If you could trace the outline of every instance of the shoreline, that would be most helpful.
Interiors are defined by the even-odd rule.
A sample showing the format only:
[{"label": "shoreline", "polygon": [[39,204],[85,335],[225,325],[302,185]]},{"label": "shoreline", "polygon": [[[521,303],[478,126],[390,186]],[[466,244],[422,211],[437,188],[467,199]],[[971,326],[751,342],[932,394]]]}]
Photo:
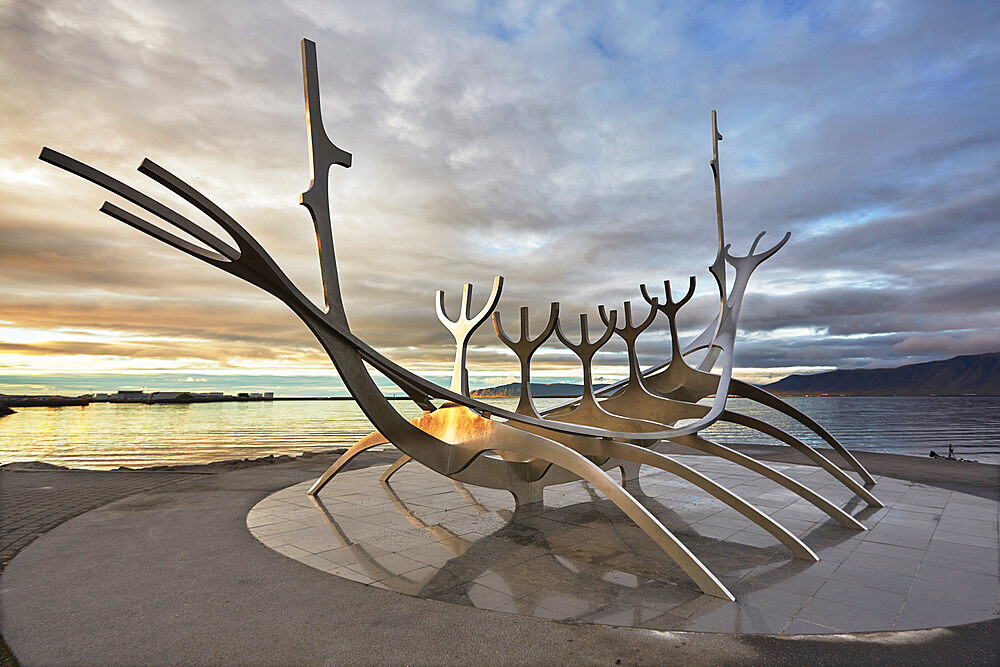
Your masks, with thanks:
[{"label": "shoreline", "polygon": [[[218,472],[282,463],[303,462],[322,457],[338,456],[348,450],[345,446],[293,455],[271,455],[255,458],[237,458],[201,463],[158,465],[141,467],[121,466],[109,469],[74,468],[37,461],[12,462],[0,464],[0,470],[32,472],[37,471],[95,472],[212,474]],[[948,458],[871,451],[855,449],[851,452],[861,460],[868,459],[908,475],[919,468],[925,473],[921,476],[932,481],[936,476],[944,481],[957,481],[969,476],[996,484],[996,496],[1000,498],[1000,464]],[[726,443],[728,447],[771,461],[815,465],[810,460],[787,446],[740,443]],[[678,445],[665,444],[658,449],[665,454],[687,454],[708,456]]]},{"label": "shoreline", "polygon": [[118,472],[139,473],[148,472],[159,473],[170,472],[192,474],[212,474],[212,473],[279,463],[287,463],[329,456],[339,456],[348,450],[344,447],[308,452],[303,452],[297,455],[269,455],[257,458],[235,458],[203,463],[159,465],[140,467],[121,466],[108,469],[78,468],[57,465],[36,460],[32,461],[20,461],[0,464],[0,469],[15,472],[38,472],[42,471],[57,472],[94,472],[99,473]]},{"label": "shoreline", "polygon": [[[0,416],[13,413],[4,411],[12,407],[31,408],[85,407],[92,404],[141,405],[183,405],[225,403],[252,403],[286,401],[355,401],[354,397],[349,396],[282,396],[263,399],[259,398],[240,398],[229,396],[222,398],[168,399],[129,401],[88,400],[77,397],[60,397],[56,398],[40,397],[36,399],[22,398],[15,400],[5,400],[0,397]],[[895,393],[876,394],[868,393],[839,393],[793,392],[773,391],[773,395],[784,398],[829,398],[833,397],[866,398],[999,398],[1000,394],[960,393],[949,394]],[[519,394],[483,395],[473,390],[470,398],[483,401],[519,399]],[[579,399],[581,394],[548,394],[534,396],[535,399]],[[384,398],[390,401],[407,401],[412,399],[407,396],[392,395]],[[737,395],[730,395],[729,399],[742,398]],[[707,398],[715,397],[711,393]]]}]

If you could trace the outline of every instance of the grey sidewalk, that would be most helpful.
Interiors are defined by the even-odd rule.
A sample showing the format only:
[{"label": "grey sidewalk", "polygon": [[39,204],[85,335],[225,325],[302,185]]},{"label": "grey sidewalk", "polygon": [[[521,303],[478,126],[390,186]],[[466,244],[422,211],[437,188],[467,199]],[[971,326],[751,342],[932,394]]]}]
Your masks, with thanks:
[{"label": "grey sidewalk", "polygon": [[[913,632],[790,638],[651,631],[553,622],[411,598],[333,577],[291,560],[259,544],[246,530],[245,517],[251,506],[271,492],[315,476],[325,462],[317,459],[197,476],[140,493],[78,516],[37,539],[20,553],[0,579],[1,631],[22,664],[109,664],[536,663],[664,663],[872,664],[991,663],[996,659],[1000,624],[994,621],[955,628]],[[888,458],[880,466],[933,476],[940,462]],[[968,492],[989,493],[992,469],[971,477]],[[393,457],[387,454],[362,459],[383,464]],[[961,475],[950,474],[949,484],[962,486]],[[884,475],[877,460],[864,461]],[[51,473],[73,477],[92,473]],[[40,473],[3,473],[28,476]]]},{"label": "grey sidewalk", "polygon": [[188,475],[180,473],[159,472],[111,472],[68,470],[20,470],[0,469],[0,573],[15,555],[37,537],[72,517],[132,494],[183,481]]},{"label": "grey sidewalk", "polygon": [[[5,468],[0,470],[0,578],[9,561],[32,541],[70,518],[119,499],[166,484],[182,482],[189,474],[166,472],[113,472],[70,470],[17,470]],[[0,634],[0,667],[16,664]]]}]

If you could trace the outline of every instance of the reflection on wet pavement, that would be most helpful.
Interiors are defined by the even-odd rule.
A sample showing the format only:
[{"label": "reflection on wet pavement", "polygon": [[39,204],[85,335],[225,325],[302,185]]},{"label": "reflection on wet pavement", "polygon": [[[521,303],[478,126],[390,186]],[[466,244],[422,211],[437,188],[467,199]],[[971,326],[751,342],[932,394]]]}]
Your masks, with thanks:
[{"label": "reflection on wet pavement", "polygon": [[889,477],[879,479],[878,494],[887,507],[871,510],[823,471],[808,466],[772,464],[849,511],[870,529],[864,533],[844,528],[798,496],[740,467],[708,457],[676,456],[678,460],[703,472],[777,519],[821,556],[819,563],[797,560],[767,532],[696,488],[664,472],[644,467],[638,484],[628,487],[644,506],[681,539],[738,598],[734,604],[702,594],[677,566],[615,506],[583,481],[546,488],[544,504],[516,510],[507,492],[462,485],[418,465],[405,466],[386,485],[379,481],[384,465],[342,473],[316,498],[305,495],[311,481],[284,489],[259,502],[248,515],[247,525],[255,537],[269,547],[324,572],[404,594],[497,611],[562,620],[662,629],[795,634],[930,627],[988,619],[997,615],[998,573],[997,502]]}]

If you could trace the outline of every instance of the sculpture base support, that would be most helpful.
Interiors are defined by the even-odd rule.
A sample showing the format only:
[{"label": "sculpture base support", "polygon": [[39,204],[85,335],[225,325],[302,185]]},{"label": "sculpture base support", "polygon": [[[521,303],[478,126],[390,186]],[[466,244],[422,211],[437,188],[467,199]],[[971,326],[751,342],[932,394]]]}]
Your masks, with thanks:
[{"label": "sculpture base support", "polygon": [[630,461],[621,461],[619,466],[618,466],[622,474],[622,486],[632,485],[638,482],[641,464]]},{"label": "sculpture base support", "polygon": [[510,492],[513,496],[515,500],[516,510],[519,510],[529,505],[542,503],[543,499],[544,483],[525,483],[517,485],[511,485]]},{"label": "sculpture base support", "polygon": [[388,483],[389,479],[401,468],[413,459],[408,455],[404,454],[391,465],[380,478],[381,483]]}]

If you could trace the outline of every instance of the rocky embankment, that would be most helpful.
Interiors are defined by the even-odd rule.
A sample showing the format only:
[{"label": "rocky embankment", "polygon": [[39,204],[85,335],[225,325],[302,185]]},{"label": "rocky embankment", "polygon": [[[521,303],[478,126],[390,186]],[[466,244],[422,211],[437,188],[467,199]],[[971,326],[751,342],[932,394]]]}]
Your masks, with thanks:
[{"label": "rocky embankment", "polygon": [[[248,458],[219,461],[203,464],[166,465],[137,468],[121,466],[113,470],[129,472],[220,472],[225,470],[236,469],[279,463],[290,462],[294,460],[306,460],[318,457],[339,455],[345,452],[346,447],[315,452],[305,452],[298,456],[284,455],[271,455],[255,459]],[[73,470],[63,466],[37,461],[3,463],[0,468],[11,470]]]}]

